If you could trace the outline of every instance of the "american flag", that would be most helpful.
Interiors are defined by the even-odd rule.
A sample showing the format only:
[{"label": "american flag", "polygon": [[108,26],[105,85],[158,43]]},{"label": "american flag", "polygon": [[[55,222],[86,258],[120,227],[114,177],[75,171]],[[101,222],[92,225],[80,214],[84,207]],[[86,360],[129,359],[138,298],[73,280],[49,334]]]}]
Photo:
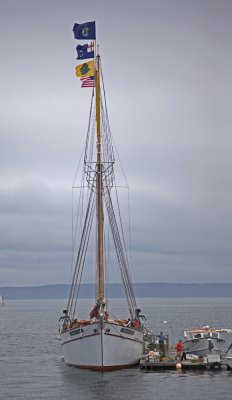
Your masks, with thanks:
[{"label": "american flag", "polygon": [[82,83],[81,88],[90,87],[95,87],[95,81],[94,76],[89,76],[91,77],[81,77],[80,79]]}]

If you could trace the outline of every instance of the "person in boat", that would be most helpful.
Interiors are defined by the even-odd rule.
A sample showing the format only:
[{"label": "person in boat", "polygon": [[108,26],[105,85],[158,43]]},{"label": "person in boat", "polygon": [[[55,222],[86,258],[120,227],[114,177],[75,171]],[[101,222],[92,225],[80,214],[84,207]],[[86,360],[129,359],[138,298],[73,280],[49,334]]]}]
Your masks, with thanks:
[{"label": "person in boat", "polygon": [[132,323],[132,326],[136,328],[140,327],[139,326],[139,322],[136,318]]},{"label": "person in boat", "polygon": [[162,331],[161,331],[159,336],[158,337],[159,339],[158,340],[160,349],[163,354],[164,352],[164,342],[167,341],[167,338],[164,336]]},{"label": "person in boat", "polygon": [[183,345],[182,340],[179,340],[177,343],[175,349],[176,347],[176,358],[174,359],[179,360],[177,359],[181,360],[183,351]]},{"label": "person in boat", "polygon": [[214,345],[211,339],[209,339],[208,342],[208,347],[210,353],[213,349],[214,347]]},{"label": "person in boat", "polygon": [[131,320],[129,317],[128,320],[126,322],[126,326],[129,327],[131,326]]}]

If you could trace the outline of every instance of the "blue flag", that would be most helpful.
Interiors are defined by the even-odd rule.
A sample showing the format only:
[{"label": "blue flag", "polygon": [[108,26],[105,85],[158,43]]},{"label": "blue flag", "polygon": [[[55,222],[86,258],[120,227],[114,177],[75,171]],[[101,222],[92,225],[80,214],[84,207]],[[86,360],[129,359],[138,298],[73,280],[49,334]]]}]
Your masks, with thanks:
[{"label": "blue flag", "polygon": [[77,53],[77,59],[85,59],[94,58],[94,42],[89,42],[91,43],[86,44],[82,46],[83,45],[79,45],[76,47]]},{"label": "blue flag", "polygon": [[74,36],[77,39],[83,39],[85,40],[94,39],[96,38],[95,31],[95,21],[91,22],[87,22],[82,24],[79,24],[75,23],[73,28]]}]

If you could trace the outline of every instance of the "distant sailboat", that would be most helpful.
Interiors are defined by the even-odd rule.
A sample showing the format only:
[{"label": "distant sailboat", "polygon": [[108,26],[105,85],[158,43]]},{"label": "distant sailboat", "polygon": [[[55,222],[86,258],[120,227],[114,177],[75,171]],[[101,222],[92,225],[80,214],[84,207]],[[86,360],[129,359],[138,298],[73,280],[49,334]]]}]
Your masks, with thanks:
[{"label": "distant sailboat", "polygon": [[[84,87],[93,87],[92,100],[83,166],[83,176],[81,198],[80,205],[84,205],[83,189],[87,191],[87,205],[80,213],[81,218],[78,224],[81,231],[67,308],[63,311],[64,315],[60,318],[61,326],[60,334],[64,357],[66,364],[101,371],[118,369],[132,366],[138,364],[143,348],[143,338],[146,330],[143,326],[143,318],[137,306],[131,281],[120,212],[116,194],[116,207],[113,208],[113,202],[112,191],[117,189],[115,182],[114,157],[113,145],[110,131],[103,83],[100,57],[98,53],[94,65],[93,84]],[[118,265],[127,300],[128,309],[124,317],[116,317],[108,305],[107,288],[105,281],[108,269],[112,263],[106,255],[107,251],[106,239],[108,235],[107,226],[111,232],[111,237],[116,256],[116,264]],[[88,317],[84,319],[79,319],[82,312],[82,306],[77,305],[84,266],[91,267],[96,271],[96,291],[95,304]],[[92,225],[95,225],[94,229],[96,257],[96,261],[91,262],[85,262],[89,239]],[[82,36],[88,33],[88,23],[83,29]]]},{"label": "distant sailboat", "polygon": [[4,300],[2,295],[0,295],[0,306],[5,306]]}]

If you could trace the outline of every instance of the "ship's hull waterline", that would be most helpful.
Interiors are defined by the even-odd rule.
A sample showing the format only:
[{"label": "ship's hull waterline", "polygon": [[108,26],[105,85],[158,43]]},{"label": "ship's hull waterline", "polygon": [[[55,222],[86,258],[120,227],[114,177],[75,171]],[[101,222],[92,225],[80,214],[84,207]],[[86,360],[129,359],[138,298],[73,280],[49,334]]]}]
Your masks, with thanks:
[{"label": "ship's hull waterline", "polygon": [[101,329],[98,322],[94,322],[80,327],[76,327],[66,331],[61,334],[61,342],[63,349],[65,364],[76,367],[102,371],[113,370],[132,367],[138,364],[143,350],[143,330],[130,328],[123,325],[109,322],[105,322],[103,327]]}]

